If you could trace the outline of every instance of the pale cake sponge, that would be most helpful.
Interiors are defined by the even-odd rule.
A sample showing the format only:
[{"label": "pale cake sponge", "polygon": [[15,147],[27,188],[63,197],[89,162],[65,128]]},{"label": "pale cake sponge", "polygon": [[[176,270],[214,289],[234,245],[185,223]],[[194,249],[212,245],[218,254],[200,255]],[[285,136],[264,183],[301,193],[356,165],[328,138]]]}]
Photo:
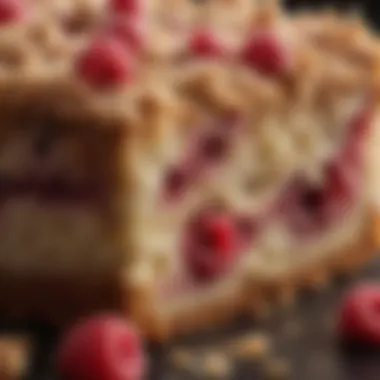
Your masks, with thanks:
[{"label": "pale cake sponge", "polygon": [[274,294],[293,293],[296,288],[367,260],[374,250],[373,218],[376,211],[369,193],[372,174],[366,153],[377,108],[379,57],[376,38],[360,20],[331,14],[287,15],[277,3],[211,0],[201,3],[179,0],[168,6],[167,0],[90,1],[37,1],[28,7],[15,0],[4,13],[0,10],[0,89],[1,122],[0,135],[0,225],[0,287],[0,306],[7,314],[38,317],[61,323],[100,309],[118,309],[131,314],[147,335],[162,338],[258,308]]},{"label": "pale cake sponge", "polygon": [[[242,311],[257,312],[269,302],[291,296],[298,287],[323,283],[333,275],[355,268],[373,254],[375,244],[373,226],[376,210],[373,204],[374,157],[368,158],[369,144],[376,125],[379,56],[376,39],[358,18],[330,13],[287,15],[272,5],[253,9],[250,18],[240,17],[240,25],[233,16],[241,10],[239,2],[209,1],[204,7],[188,44],[180,51],[181,60],[168,65],[177,90],[191,111],[185,133],[168,143],[164,153],[175,156],[163,186],[160,174],[166,165],[156,156],[150,160],[151,148],[137,150],[135,162],[146,162],[146,179],[157,178],[157,188],[164,187],[167,203],[149,203],[154,182],[145,181],[143,173],[135,194],[136,209],[134,242],[139,253],[130,271],[135,317],[152,336],[161,338],[231,318]],[[202,57],[195,62],[185,50]],[[266,57],[263,46],[273,54]]]}]

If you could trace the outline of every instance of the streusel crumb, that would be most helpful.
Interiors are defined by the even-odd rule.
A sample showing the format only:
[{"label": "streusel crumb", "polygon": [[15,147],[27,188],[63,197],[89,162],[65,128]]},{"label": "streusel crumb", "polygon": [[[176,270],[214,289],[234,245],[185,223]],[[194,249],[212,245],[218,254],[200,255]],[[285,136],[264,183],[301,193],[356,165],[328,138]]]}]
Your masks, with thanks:
[{"label": "streusel crumb", "polygon": [[28,368],[29,362],[29,357],[31,348],[29,340],[22,336],[21,337],[15,336],[2,336],[0,339],[0,380],[17,380],[24,376]]},{"label": "streusel crumb", "polygon": [[187,350],[185,349],[174,349],[170,356],[170,360],[173,365],[180,369],[187,369],[194,364],[194,355]]},{"label": "streusel crumb", "polygon": [[262,333],[256,332],[243,337],[234,342],[232,346],[232,350],[236,357],[244,359],[250,359],[259,361],[263,359],[268,356],[271,351],[272,346],[271,341],[268,335]]},{"label": "streusel crumb", "polygon": [[231,373],[232,369],[232,365],[231,360],[223,353],[215,352],[206,353],[204,360],[204,373],[207,377],[214,378],[222,379],[228,377]]},{"label": "streusel crumb", "polygon": [[266,380],[287,380],[291,378],[291,369],[290,364],[287,360],[278,358],[275,358],[268,360],[266,364],[265,363],[264,371]]}]

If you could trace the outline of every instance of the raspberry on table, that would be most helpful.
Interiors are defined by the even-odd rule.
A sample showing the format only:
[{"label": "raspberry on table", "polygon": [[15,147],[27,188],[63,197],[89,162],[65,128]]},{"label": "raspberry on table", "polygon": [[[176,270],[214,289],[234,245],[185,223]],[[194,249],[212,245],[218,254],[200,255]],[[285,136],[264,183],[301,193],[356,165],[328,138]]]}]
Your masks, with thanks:
[{"label": "raspberry on table", "polygon": [[361,343],[380,346],[380,286],[377,284],[361,284],[348,292],[340,307],[338,318],[338,334],[344,339],[348,341],[357,341]]},{"label": "raspberry on table", "polygon": [[99,315],[91,318],[73,327],[64,337],[59,347],[57,355],[57,370],[63,379],[74,380],[138,380],[142,379],[145,369],[145,358],[140,338],[138,332],[132,324],[120,317],[111,315]]}]

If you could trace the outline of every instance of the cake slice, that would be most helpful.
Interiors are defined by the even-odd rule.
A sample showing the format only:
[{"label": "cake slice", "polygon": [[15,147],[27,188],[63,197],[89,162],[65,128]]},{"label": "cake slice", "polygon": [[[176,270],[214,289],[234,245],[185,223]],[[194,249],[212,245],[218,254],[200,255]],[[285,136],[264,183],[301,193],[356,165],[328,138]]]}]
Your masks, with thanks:
[{"label": "cake slice", "polygon": [[[342,17],[320,14],[286,15],[278,4],[259,5],[249,1],[174,2],[170,8],[165,1],[120,0],[68,2],[40,0],[28,5],[17,1],[0,2],[0,99],[1,111],[0,168],[0,308],[12,316],[41,318],[62,323],[97,310],[114,309],[129,313],[149,337],[163,338],[225,319],[246,310],[259,309],[262,301],[270,301],[272,294],[289,293],[314,280],[357,265],[373,254],[375,209],[369,192],[370,180],[369,138],[376,128],[378,73],[377,42],[364,25]],[[324,27],[327,16],[331,27]]]},{"label": "cake slice", "polygon": [[0,134],[0,195],[1,201],[0,224],[0,307],[3,313],[19,317],[33,317],[62,322],[99,309],[123,309],[126,302],[125,289],[125,271],[133,253],[129,234],[131,221],[131,206],[136,200],[129,196],[136,172],[129,157],[135,146],[135,139],[142,134],[148,140],[151,125],[167,126],[181,116],[176,110],[176,101],[165,84],[165,77],[144,58],[145,51],[139,51],[143,38],[134,22],[125,22],[118,14],[117,2],[74,1],[68,2],[40,0],[27,5],[22,1],[0,1],[0,106],[2,110]]},{"label": "cake slice", "polygon": [[[375,237],[373,230],[374,212],[371,191],[376,155],[368,155],[373,149],[370,138],[377,130],[378,66],[377,40],[359,18],[327,12],[287,15],[278,4],[257,4],[241,1],[208,1],[199,6],[192,29],[173,55],[178,57],[165,63],[177,95],[189,114],[189,119],[181,127],[180,136],[171,142],[165,153],[172,151],[174,159],[168,164],[157,158],[146,169],[146,179],[158,176],[156,183],[142,181],[134,196],[141,199],[144,208],[136,207],[135,230],[132,236],[137,254],[130,270],[133,312],[143,329],[153,336],[162,338],[226,320],[244,311],[254,313],[273,301],[290,296],[299,288],[324,281],[333,275],[356,267],[374,253]],[[140,151],[134,161],[143,163],[144,152]],[[160,202],[155,194],[163,194]]]}]

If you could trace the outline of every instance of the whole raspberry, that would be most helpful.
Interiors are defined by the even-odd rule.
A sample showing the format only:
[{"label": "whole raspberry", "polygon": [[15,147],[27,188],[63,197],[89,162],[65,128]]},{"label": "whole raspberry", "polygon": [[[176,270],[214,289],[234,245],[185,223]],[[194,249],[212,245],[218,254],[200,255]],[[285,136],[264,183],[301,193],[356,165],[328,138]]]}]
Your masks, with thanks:
[{"label": "whole raspberry", "polygon": [[235,262],[237,255],[237,233],[235,230],[234,219],[226,215],[222,215],[216,212],[203,212],[190,223],[188,233],[185,243],[185,259],[189,271],[197,280],[204,281],[211,281],[225,274]]},{"label": "whole raspberry", "polygon": [[62,379],[66,380],[140,380],[144,373],[144,368],[145,360],[140,339],[138,334],[133,326],[125,320],[116,316],[102,315],[90,319],[73,327],[64,337],[59,347],[57,357],[57,369]]},{"label": "whole raspberry", "polygon": [[363,284],[348,292],[340,307],[338,318],[338,333],[344,340],[355,341],[362,343],[380,346],[380,286],[376,284]]},{"label": "whole raspberry", "polygon": [[96,87],[112,87],[121,85],[131,80],[132,78],[132,71],[133,66],[131,56],[122,44],[117,39],[108,37],[103,37],[95,40],[79,57],[76,63],[76,70],[83,79],[90,84]]},{"label": "whole raspberry", "polygon": [[274,33],[268,32],[260,32],[262,33],[253,34],[248,40],[244,46],[242,52],[242,60],[248,65],[263,74],[270,76],[274,76],[282,74],[288,68],[288,54],[285,47],[278,37]]}]

